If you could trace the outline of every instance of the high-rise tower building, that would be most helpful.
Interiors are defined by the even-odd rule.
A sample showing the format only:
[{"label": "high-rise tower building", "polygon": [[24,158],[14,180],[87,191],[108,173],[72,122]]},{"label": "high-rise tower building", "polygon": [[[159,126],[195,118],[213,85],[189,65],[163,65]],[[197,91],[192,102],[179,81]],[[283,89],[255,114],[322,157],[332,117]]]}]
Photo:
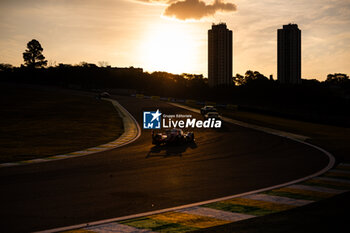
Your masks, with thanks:
[{"label": "high-rise tower building", "polygon": [[283,25],[283,29],[278,29],[278,41],[277,45],[278,53],[278,65],[277,69],[278,77],[278,81],[283,84],[301,84],[301,32],[297,24],[289,24],[287,25]]},{"label": "high-rise tower building", "polygon": [[208,32],[208,82],[210,87],[225,86],[229,86],[233,84],[232,75],[232,62],[233,64],[232,56],[232,31],[228,29],[225,23],[216,24],[218,25],[213,24],[211,29]]}]

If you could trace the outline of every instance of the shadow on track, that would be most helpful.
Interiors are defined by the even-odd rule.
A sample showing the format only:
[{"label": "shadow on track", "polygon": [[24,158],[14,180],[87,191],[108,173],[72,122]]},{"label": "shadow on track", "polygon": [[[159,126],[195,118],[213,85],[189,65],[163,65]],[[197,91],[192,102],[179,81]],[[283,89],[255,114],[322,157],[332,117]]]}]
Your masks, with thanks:
[{"label": "shadow on track", "polygon": [[181,157],[184,152],[189,148],[193,149],[197,148],[197,144],[194,142],[190,143],[189,143],[178,145],[159,145],[153,146],[147,154],[146,158],[153,157],[160,157],[177,156]]}]

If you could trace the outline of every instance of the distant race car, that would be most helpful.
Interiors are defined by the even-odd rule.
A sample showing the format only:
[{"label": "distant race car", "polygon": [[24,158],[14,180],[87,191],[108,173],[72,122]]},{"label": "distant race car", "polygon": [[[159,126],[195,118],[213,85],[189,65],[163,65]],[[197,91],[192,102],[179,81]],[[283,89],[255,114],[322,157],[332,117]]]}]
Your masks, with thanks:
[{"label": "distant race car", "polygon": [[217,112],[217,109],[215,107],[207,105],[208,106],[204,106],[204,107],[200,109],[200,113],[203,115],[207,114],[209,112]]},{"label": "distant race car", "polygon": [[154,133],[156,132],[152,131],[152,144],[158,145],[165,144],[178,144],[194,142],[194,134],[193,132],[189,132],[185,133],[180,129],[174,129],[168,129],[164,132],[158,133]]},{"label": "distant race car", "polygon": [[110,98],[110,94],[107,92],[101,92],[103,93],[99,93],[98,96],[100,98]]},{"label": "distant race car", "polygon": [[207,119],[212,118],[217,120],[221,120],[221,117],[218,112],[209,112],[203,116]]}]

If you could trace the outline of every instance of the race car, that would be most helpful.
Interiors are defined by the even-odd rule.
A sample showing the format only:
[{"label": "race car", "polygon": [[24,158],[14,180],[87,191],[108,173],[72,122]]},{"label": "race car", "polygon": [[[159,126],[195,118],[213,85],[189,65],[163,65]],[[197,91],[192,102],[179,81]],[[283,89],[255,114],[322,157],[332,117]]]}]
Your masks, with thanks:
[{"label": "race car", "polygon": [[168,129],[164,132],[158,133],[154,133],[156,132],[152,131],[152,144],[156,145],[167,144],[178,144],[194,142],[194,134],[193,132],[189,132],[185,133],[180,129],[179,129],[173,128],[175,129]]},{"label": "race car", "polygon": [[102,98],[110,98],[111,97],[109,93],[107,92],[102,92],[97,94],[96,94],[95,98],[99,100]]},{"label": "race car", "polygon": [[217,109],[215,107],[207,105],[208,106],[204,106],[203,108],[200,109],[201,116],[202,114],[203,116],[209,112],[217,112]]},{"label": "race car", "polygon": [[110,98],[110,94],[107,92],[101,92],[103,93],[99,93],[99,98]]},{"label": "race car", "polygon": [[209,112],[203,116],[207,119],[212,118],[212,119],[221,120],[221,117],[218,112]]}]

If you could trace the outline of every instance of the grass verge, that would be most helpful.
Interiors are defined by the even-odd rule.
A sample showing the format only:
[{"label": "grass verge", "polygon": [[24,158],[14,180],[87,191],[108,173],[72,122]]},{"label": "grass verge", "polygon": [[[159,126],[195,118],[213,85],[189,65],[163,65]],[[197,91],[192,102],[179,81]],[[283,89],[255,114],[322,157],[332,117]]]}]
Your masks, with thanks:
[{"label": "grass verge", "polygon": [[114,140],[120,136],[123,132],[123,123],[121,119],[111,103],[97,100],[91,95],[81,96],[68,91],[56,90],[52,89],[20,87],[12,85],[0,84],[0,163],[25,160],[44,157],[57,154],[61,154],[76,151],[106,143]]},{"label": "grass verge", "polygon": [[[306,136],[310,137],[309,142],[325,149],[333,154],[339,162],[345,162],[350,163],[350,128],[335,126],[314,123],[301,121],[256,113],[237,110],[228,110],[219,108],[218,110],[221,115],[235,119],[244,122],[252,124],[271,128]],[[185,104],[198,109],[202,107],[201,105],[193,104]]]},{"label": "grass verge", "polygon": [[[197,233],[202,232],[212,232],[229,233],[233,232],[240,233],[267,232],[272,233],[283,232],[288,233],[301,232],[342,232],[349,231],[350,225],[348,218],[348,210],[350,207],[350,193],[349,192],[301,207],[261,217],[249,219],[242,221],[196,231]],[[221,115],[248,123],[303,135],[309,137],[308,142],[319,146],[332,153],[336,158],[338,162],[350,163],[350,128],[318,124],[256,113],[236,110],[237,111],[222,109],[218,109]],[[200,109],[202,106],[194,104],[187,104],[188,106]]]},{"label": "grass verge", "polygon": [[282,232],[287,233],[309,233],[311,232],[324,233],[335,232],[333,233],[348,232],[349,230],[350,224],[348,220],[348,209],[350,208],[349,195],[348,193],[344,193],[325,200],[282,212],[272,214],[228,224],[196,231],[196,233],[233,233],[231,232],[240,233],[252,233],[259,232],[278,233]]}]

